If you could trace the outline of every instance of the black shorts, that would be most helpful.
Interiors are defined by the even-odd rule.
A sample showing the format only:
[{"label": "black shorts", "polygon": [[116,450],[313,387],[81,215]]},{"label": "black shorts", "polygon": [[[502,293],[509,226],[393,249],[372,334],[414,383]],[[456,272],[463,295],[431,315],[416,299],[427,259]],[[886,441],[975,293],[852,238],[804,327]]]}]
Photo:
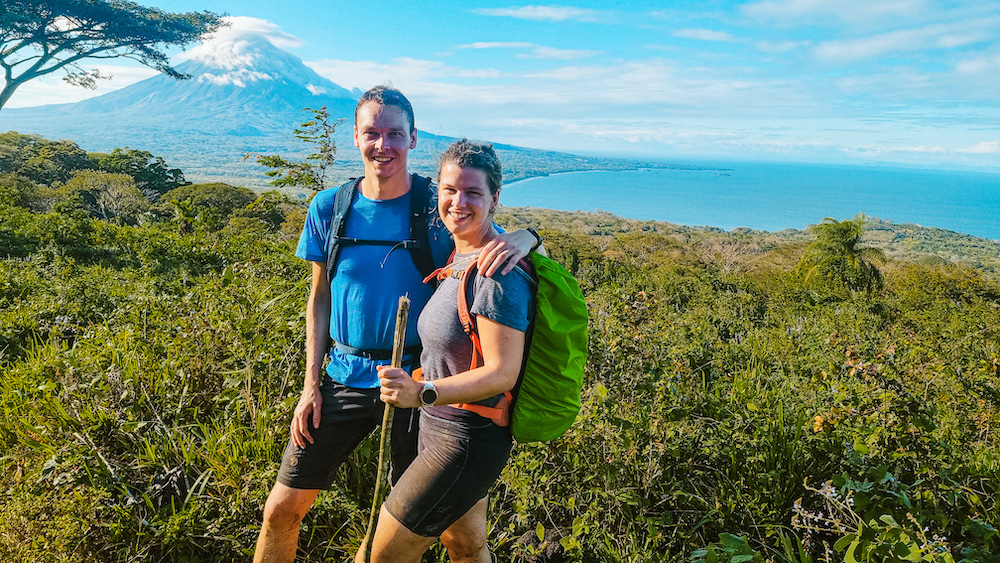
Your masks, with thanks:
[{"label": "black shorts", "polygon": [[[384,405],[379,398],[380,389],[363,389],[347,387],[325,377],[320,389],[323,400],[319,429],[313,429],[310,420],[310,432],[315,442],[299,449],[290,439],[284,452],[277,481],[289,487],[299,489],[329,489],[333,482],[337,468],[372,431],[382,423]],[[394,413],[391,438],[391,461],[390,482],[395,483],[415,457],[418,425],[418,409],[397,409]]]},{"label": "black shorts", "polygon": [[512,440],[509,428],[499,427],[488,421],[476,426],[461,422],[439,418],[425,411],[421,414],[417,456],[393,488],[385,503],[387,511],[410,531],[423,537],[437,537],[482,499],[499,477],[510,455]]}]

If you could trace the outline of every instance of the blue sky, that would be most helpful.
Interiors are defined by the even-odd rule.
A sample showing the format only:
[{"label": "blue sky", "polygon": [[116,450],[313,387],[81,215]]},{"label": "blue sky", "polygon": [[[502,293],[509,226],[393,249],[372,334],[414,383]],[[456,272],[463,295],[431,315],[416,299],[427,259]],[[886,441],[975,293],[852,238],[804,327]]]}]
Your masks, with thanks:
[{"label": "blue sky", "polygon": [[[239,17],[236,27],[262,33],[341,86],[364,88],[387,80],[410,96],[417,111],[417,127],[432,132],[573,152],[626,154],[684,160],[698,157],[852,163],[894,163],[940,167],[972,167],[1000,171],[1000,1],[868,0],[804,0],[631,2],[618,5],[605,2],[535,3],[441,1],[381,4],[358,2],[145,0],[170,12],[210,9]],[[57,77],[26,84],[11,101],[10,107],[78,100],[95,94],[62,85]],[[147,68],[99,64],[117,78],[101,87],[101,93],[151,75]]]}]

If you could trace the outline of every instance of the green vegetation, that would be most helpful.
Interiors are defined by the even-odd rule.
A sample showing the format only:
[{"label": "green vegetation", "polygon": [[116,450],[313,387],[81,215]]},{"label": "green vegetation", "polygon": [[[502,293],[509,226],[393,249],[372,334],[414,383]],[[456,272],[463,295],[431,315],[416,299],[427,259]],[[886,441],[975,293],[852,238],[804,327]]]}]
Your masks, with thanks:
[{"label": "green vegetation", "polygon": [[163,158],[153,155],[147,151],[126,148],[116,148],[109,154],[96,155],[98,168],[107,172],[124,174],[133,178],[138,189],[151,200],[155,201],[163,194],[180,186],[185,183],[181,170],[168,168]]},{"label": "green vegetation", "polygon": [[[502,561],[668,562],[1000,561],[1000,463],[996,454],[1000,445],[1000,281],[980,257],[944,259],[931,247],[904,261],[865,231],[857,241],[858,220],[824,222],[834,231],[767,233],[690,228],[597,215],[505,208],[499,220],[506,227],[539,226],[551,254],[579,279],[591,312],[590,351],[581,417],[564,438],[549,444],[519,445],[492,497],[490,541]],[[0,173],[0,422],[0,490],[0,561],[232,561],[250,558],[264,500],[274,479],[301,381],[308,265],[291,255],[303,211],[272,192],[256,197],[226,185],[182,186],[166,194],[148,210],[108,211],[106,221],[86,196],[100,197],[100,169],[68,176],[66,185],[41,184],[11,167]],[[363,537],[378,455],[375,440],[366,442],[339,471],[333,490],[322,494],[304,524],[300,560],[343,561]],[[887,260],[874,262],[882,287],[842,285],[835,267],[823,273],[828,283],[807,283],[800,264],[829,264],[844,257],[830,239],[885,250]],[[436,550],[425,561],[447,560]]]},{"label": "green vegetation", "polygon": [[827,286],[852,292],[863,291],[870,293],[883,290],[884,279],[880,271],[873,261],[885,262],[885,252],[873,247],[860,247],[859,244],[864,230],[865,218],[862,213],[851,220],[839,221],[829,217],[811,228],[817,238],[805,250],[796,271],[802,279],[803,285],[808,287]]},{"label": "green vegetation", "polygon": [[337,152],[336,143],[333,137],[337,126],[344,122],[344,118],[335,119],[330,116],[325,105],[319,109],[304,108],[313,116],[294,130],[293,136],[313,148],[313,152],[300,161],[290,160],[280,155],[254,155],[256,162],[269,169],[265,173],[266,177],[275,178],[268,184],[278,187],[300,187],[316,192],[331,186],[327,185],[328,168],[333,166]]}]

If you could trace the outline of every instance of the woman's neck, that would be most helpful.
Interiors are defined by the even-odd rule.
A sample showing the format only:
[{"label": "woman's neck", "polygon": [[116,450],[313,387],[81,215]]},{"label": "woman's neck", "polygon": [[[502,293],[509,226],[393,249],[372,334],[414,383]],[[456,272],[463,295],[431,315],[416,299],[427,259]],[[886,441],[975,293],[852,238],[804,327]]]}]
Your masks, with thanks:
[{"label": "woman's neck", "polygon": [[489,242],[498,236],[498,233],[491,222],[487,231],[481,235],[473,238],[467,237],[463,237],[453,236],[456,252],[462,254],[476,252],[478,251]]}]

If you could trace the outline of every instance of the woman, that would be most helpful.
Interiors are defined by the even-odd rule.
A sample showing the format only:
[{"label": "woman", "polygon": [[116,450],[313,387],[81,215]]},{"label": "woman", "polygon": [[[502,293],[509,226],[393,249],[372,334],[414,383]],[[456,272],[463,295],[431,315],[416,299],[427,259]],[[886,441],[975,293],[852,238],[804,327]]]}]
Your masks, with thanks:
[{"label": "woman", "polygon": [[[419,562],[424,551],[440,536],[453,562],[489,562],[491,556],[485,544],[488,490],[497,480],[509,456],[512,442],[509,428],[453,404],[470,403],[494,406],[507,390],[514,388],[521,369],[526,333],[534,313],[531,282],[516,271],[504,276],[475,276],[470,306],[481,342],[482,359],[474,369],[469,368],[474,346],[459,321],[457,304],[459,281],[455,276],[444,277],[417,321],[422,345],[423,381],[416,381],[400,368],[381,368],[381,400],[399,407],[422,407],[418,456],[394,487],[383,506],[373,544],[372,561]],[[501,186],[501,165],[491,145],[462,140],[451,145],[441,158],[437,181],[439,217],[453,235],[456,251],[450,270],[459,274],[497,234],[493,221]]]}]

